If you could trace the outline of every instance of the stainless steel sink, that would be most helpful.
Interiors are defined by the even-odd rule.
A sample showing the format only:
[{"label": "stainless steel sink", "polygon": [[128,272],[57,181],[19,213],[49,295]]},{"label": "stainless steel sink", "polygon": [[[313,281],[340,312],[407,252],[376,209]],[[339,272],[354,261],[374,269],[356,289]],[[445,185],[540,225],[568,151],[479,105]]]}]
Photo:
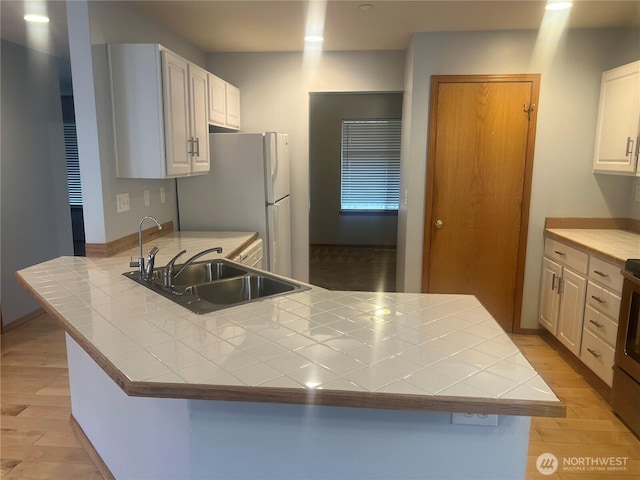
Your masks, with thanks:
[{"label": "stainless steel sink", "polygon": [[[146,280],[140,276],[138,271],[125,272],[123,275],[150,289],[166,298],[199,314],[206,313],[271,297],[297,291],[309,289],[310,287],[243,265],[224,259],[217,259],[189,264],[179,275],[174,277],[172,287],[163,287],[163,267],[153,269],[153,280]],[[176,265],[176,271],[180,271],[181,266]]]},{"label": "stainless steel sink", "polygon": [[185,291],[207,301],[216,304],[222,304],[226,305],[242,303],[261,298],[268,297],[296,290],[296,284],[286,281],[266,276],[253,274],[186,287]]},{"label": "stainless steel sink", "polygon": [[[181,274],[173,276],[173,287],[177,289],[183,289],[188,286],[206,283],[227,278],[238,277],[248,274],[247,270],[223,260],[213,260],[192,263],[183,268],[183,265],[175,265],[175,270]],[[154,270],[153,280],[161,284],[163,283],[162,267]]]}]

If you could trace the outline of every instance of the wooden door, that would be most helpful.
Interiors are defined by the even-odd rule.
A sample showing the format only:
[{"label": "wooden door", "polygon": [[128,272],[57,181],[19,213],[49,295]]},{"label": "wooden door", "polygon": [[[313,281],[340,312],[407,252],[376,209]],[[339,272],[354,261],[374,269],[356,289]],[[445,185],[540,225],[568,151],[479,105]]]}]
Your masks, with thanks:
[{"label": "wooden door", "polygon": [[506,331],[519,330],[534,139],[539,75],[515,75],[511,76],[438,76],[432,78],[429,150],[427,177],[427,203],[425,211],[425,235],[423,277],[423,291],[435,293],[458,293],[475,294]]}]

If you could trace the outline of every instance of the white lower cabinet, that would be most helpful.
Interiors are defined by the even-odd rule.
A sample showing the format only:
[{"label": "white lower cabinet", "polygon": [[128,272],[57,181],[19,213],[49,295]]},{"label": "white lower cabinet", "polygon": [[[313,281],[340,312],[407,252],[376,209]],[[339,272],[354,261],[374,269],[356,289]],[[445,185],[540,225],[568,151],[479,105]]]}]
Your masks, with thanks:
[{"label": "white lower cabinet", "polygon": [[539,312],[539,322],[588,367],[608,385],[612,386],[612,376],[622,281],[619,267],[594,255],[550,238],[545,238],[545,256],[543,256]]},{"label": "white lower cabinet", "polygon": [[622,284],[622,277],[619,267],[592,255],[590,259],[587,288],[583,338],[580,356],[581,360],[590,368],[606,383],[611,387],[613,378],[614,353],[616,344],[618,318],[620,307]]},{"label": "white lower cabinet", "polygon": [[553,240],[548,239],[545,245],[545,256],[543,260],[543,269],[540,298],[539,317],[540,323],[562,342],[576,356],[580,356],[580,345],[582,333],[582,325],[586,287],[587,256],[576,250]]}]

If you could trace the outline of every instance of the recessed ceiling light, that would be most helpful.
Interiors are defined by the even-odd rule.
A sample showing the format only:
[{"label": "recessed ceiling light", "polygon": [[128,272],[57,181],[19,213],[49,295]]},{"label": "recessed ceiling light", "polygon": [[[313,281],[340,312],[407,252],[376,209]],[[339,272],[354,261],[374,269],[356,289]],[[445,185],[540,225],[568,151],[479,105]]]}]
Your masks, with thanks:
[{"label": "recessed ceiling light", "polygon": [[563,10],[568,9],[572,7],[572,2],[570,1],[549,1],[545,7],[546,10]]},{"label": "recessed ceiling light", "polygon": [[38,23],[47,23],[50,21],[49,17],[42,15],[32,14],[28,14],[23,17],[25,21],[29,22]]},{"label": "recessed ceiling light", "polygon": [[319,35],[308,35],[304,37],[304,40],[307,42],[321,42],[323,41],[323,37]]},{"label": "recessed ceiling light", "polygon": [[373,5],[371,4],[366,3],[359,5],[359,9],[362,11],[370,11],[373,7]]}]

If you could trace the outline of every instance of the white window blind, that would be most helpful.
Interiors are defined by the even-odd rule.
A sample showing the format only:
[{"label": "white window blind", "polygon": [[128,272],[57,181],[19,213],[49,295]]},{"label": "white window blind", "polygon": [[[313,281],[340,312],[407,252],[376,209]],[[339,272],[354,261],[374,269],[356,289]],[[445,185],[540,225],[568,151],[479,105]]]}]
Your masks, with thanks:
[{"label": "white window blind", "polygon": [[79,160],[77,141],[76,129],[74,124],[64,124],[65,153],[67,166],[67,176],[69,203],[73,206],[82,206],[82,195],[80,175]]},{"label": "white window blind", "polygon": [[377,119],[375,120],[343,120],[342,125],[341,199],[341,211],[381,211],[398,209],[400,166],[401,120],[397,119]]}]

